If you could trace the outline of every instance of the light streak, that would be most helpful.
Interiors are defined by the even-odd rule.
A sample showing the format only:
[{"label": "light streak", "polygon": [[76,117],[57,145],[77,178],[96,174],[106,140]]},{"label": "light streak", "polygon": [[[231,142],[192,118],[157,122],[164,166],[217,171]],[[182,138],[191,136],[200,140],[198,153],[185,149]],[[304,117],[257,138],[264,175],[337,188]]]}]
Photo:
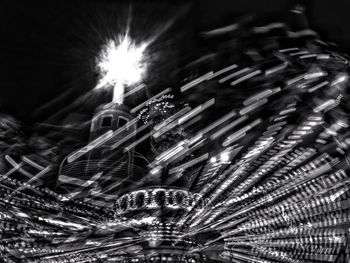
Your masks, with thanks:
[{"label": "light streak", "polygon": [[242,74],[247,72],[251,70],[251,68],[249,67],[245,68],[244,68],[233,73],[219,80],[218,82],[221,83],[225,82],[230,79]]},{"label": "light streak", "polygon": [[344,74],[340,75],[331,83],[331,86],[334,86],[346,81],[348,78],[348,76]]},{"label": "light streak", "polygon": [[100,172],[96,174],[91,178],[83,183],[80,188],[76,189],[75,191],[70,193],[67,195],[69,198],[73,198],[79,194],[82,193],[82,189],[88,187],[98,180],[103,174],[103,172]]},{"label": "light streak", "polygon": [[112,104],[118,103],[122,103],[124,99],[133,94],[141,90],[146,87],[146,84],[143,83],[133,88],[127,92],[123,94],[119,94],[119,97],[118,94],[115,95],[113,101],[111,103],[104,105],[103,109],[104,108],[110,108],[108,107]]},{"label": "light streak", "polygon": [[97,138],[86,146],[78,150],[72,154],[68,156],[67,161],[69,163],[73,162],[77,159],[84,155],[93,149],[103,144],[111,138],[113,137],[113,132],[114,131],[110,130],[108,131],[99,137]]},{"label": "light streak", "polygon": [[278,114],[280,115],[285,115],[292,112],[296,111],[296,107],[291,107],[291,108],[283,110]]},{"label": "light streak", "polygon": [[314,86],[309,89],[308,90],[309,93],[313,92],[321,88],[330,84],[328,81],[324,81]]},{"label": "light streak", "polygon": [[140,138],[138,139],[134,142],[126,147],[125,146],[124,152],[130,151],[131,149],[135,147],[139,144],[143,142],[145,140],[152,135],[152,132],[149,132],[147,133]]},{"label": "light streak", "polygon": [[289,86],[303,79],[304,79],[304,78],[306,74],[304,73],[302,74],[297,76],[291,79],[286,82],[287,86]]},{"label": "light streak", "polygon": [[245,115],[239,118],[222,128],[218,131],[216,132],[212,135],[210,137],[211,140],[215,140],[216,139],[231,129],[248,119],[248,115]]},{"label": "light streak", "polygon": [[39,170],[42,170],[46,168],[42,166],[29,159],[28,157],[24,156],[22,158],[23,162],[25,162],[30,165],[34,167]]},{"label": "light streak", "polygon": [[244,106],[247,106],[255,102],[267,97],[271,96],[271,95],[276,93],[282,90],[280,89],[282,88],[277,87],[279,88],[272,89],[268,89],[257,94],[245,100],[243,103]]},{"label": "light streak", "polygon": [[230,139],[226,139],[222,144],[225,148],[226,147],[232,143],[240,139],[241,139],[246,136],[246,132],[240,132],[233,134]]},{"label": "light streak", "polygon": [[180,125],[184,123],[190,119],[197,115],[206,109],[215,104],[215,99],[213,98],[202,104],[200,105],[195,108],[189,112],[185,114],[185,115],[178,119],[177,123]]},{"label": "light streak", "polygon": [[306,51],[301,51],[288,54],[291,56],[296,56],[301,55],[308,54],[311,52],[304,50]]},{"label": "light streak", "polygon": [[20,169],[22,165],[23,164],[18,164],[15,160],[8,155],[5,155],[5,159],[16,169]]},{"label": "light streak", "polygon": [[140,127],[134,132],[129,134],[118,141],[111,146],[111,148],[112,150],[118,147],[122,144],[134,137],[135,135],[144,130],[153,124],[153,121],[152,121],[145,124]]},{"label": "light streak", "polygon": [[209,77],[208,76],[208,80],[214,78],[227,72],[236,68],[237,68],[237,65],[236,64],[232,64],[234,65],[229,66],[218,71],[214,73]]},{"label": "light streak", "polygon": [[135,107],[130,111],[132,114],[142,109],[143,107],[147,105],[147,103],[168,93],[173,89],[170,88],[168,88],[164,90],[147,100],[143,102]]},{"label": "light streak", "polygon": [[275,131],[277,127],[278,129],[280,128],[286,124],[288,123],[285,121],[281,121],[283,122],[279,122],[268,127],[267,130]]},{"label": "light streak", "polygon": [[150,170],[150,174],[153,175],[155,175],[159,173],[160,171],[161,173],[162,166],[157,166],[155,167]]},{"label": "light streak", "polygon": [[[7,176],[11,174],[16,171],[18,171],[22,174],[29,178],[31,181],[33,178],[37,178],[35,176],[37,176],[38,174],[34,176],[33,174],[30,173],[23,169],[23,162],[18,164],[13,158],[8,155],[5,155],[5,160],[6,160],[14,167],[5,175]],[[47,169],[45,168],[43,168],[42,172],[45,173],[47,172]],[[35,166],[39,167],[38,165]],[[41,176],[40,172],[39,174]],[[40,168],[42,167],[41,165]],[[29,160],[28,158],[27,160]]]},{"label": "light streak", "polygon": [[303,59],[318,57],[318,55],[316,54],[306,54],[308,55],[303,55],[298,58]]},{"label": "light streak", "polygon": [[286,26],[284,23],[276,22],[275,23],[271,23],[265,26],[254,27],[253,30],[255,32],[259,34],[267,33],[268,32],[274,29],[283,28]]},{"label": "light streak", "polygon": [[298,47],[294,47],[292,48],[281,49],[277,51],[283,53],[288,53],[288,52],[300,50]]},{"label": "light streak", "polygon": [[[122,127],[118,129],[115,131],[110,130],[105,133],[94,140],[84,147],[71,154],[67,157],[67,163],[71,163],[92,150],[104,144],[117,135],[118,135],[129,128],[131,126],[137,123],[138,119],[134,118],[128,122]],[[118,143],[119,142],[115,143],[118,144]]]},{"label": "light streak", "polygon": [[164,161],[171,158],[172,157],[178,153],[185,149],[187,143],[184,141],[182,141],[170,149],[164,152],[158,156],[157,155],[156,160],[159,164],[159,162]]},{"label": "light streak", "polygon": [[[160,129],[165,128],[171,123],[175,120],[177,119],[184,114],[191,110],[191,107],[187,106],[186,107],[177,112],[160,123],[154,126],[154,130],[157,131],[162,130]],[[154,135],[155,138],[164,133],[163,131],[162,133],[158,135]]]},{"label": "light streak", "polygon": [[203,116],[201,115],[197,115],[199,116],[196,116],[184,124],[182,125],[183,129],[186,129],[184,130],[188,129],[188,128],[196,123],[197,123],[202,120]]},{"label": "light streak", "polygon": [[331,100],[328,100],[315,108],[314,109],[313,111],[316,113],[323,111],[328,110],[333,107],[336,106],[337,102],[337,101],[333,99],[329,99]]},{"label": "light streak", "polygon": [[209,155],[210,154],[206,153],[196,158],[178,166],[170,169],[169,172],[169,174],[177,173],[189,168],[207,159],[208,159]]},{"label": "light streak", "polygon": [[38,219],[46,222],[47,223],[60,226],[64,226],[71,227],[81,230],[87,227],[83,225],[71,222],[65,222],[61,220],[50,218],[39,217]]},{"label": "light streak", "polygon": [[238,139],[244,136],[246,132],[247,132],[253,128],[258,125],[262,122],[262,118],[261,120],[260,118],[252,122],[248,125],[241,129],[228,136],[226,140],[223,142],[223,146],[227,146]]},{"label": "light streak", "polygon": [[185,107],[159,124],[154,127],[155,132],[154,133],[152,136],[155,138],[157,138],[163,134],[175,128],[178,124],[178,118],[182,116],[186,113],[187,113],[192,109],[188,106]]},{"label": "light streak", "polygon": [[200,77],[192,81],[187,84],[186,84],[180,88],[181,92],[184,92],[193,87],[201,83],[209,78],[213,75],[213,74],[212,70],[211,72],[207,73]]},{"label": "light streak", "polygon": [[48,172],[53,167],[49,166],[47,167],[31,178],[27,182],[23,183],[23,185],[14,190],[9,196],[7,196],[5,200],[8,200],[19,191],[22,191],[20,190],[24,189],[29,186],[29,184],[36,180],[37,180],[42,176]]},{"label": "light streak", "polygon": [[152,167],[158,165],[161,163],[173,161],[177,159],[178,157],[183,156],[189,152],[193,151],[194,150],[202,144],[205,139],[202,139],[204,134],[198,133],[190,139],[183,140],[178,143],[174,146],[157,156],[152,164],[149,165]]},{"label": "light streak", "polygon": [[254,77],[262,73],[262,71],[261,70],[257,70],[255,71],[250,73],[230,83],[231,87],[232,86],[236,85],[244,81],[249,80],[249,79]]},{"label": "light streak", "polygon": [[239,28],[239,24],[237,23],[235,23],[233,24],[219,28],[208,31],[203,33],[205,35],[211,36],[214,35],[218,35],[223,34],[227,32],[233,31]]},{"label": "light streak", "polygon": [[222,117],[208,126],[203,129],[202,129],[201,133],[204,134],[208,133],[209,132],[215,128],[219,126],[231,118],[235,116],[236,116],[236,112],[233,110],[226,114]]},{"label": "light streak", "polygon": [[258,101],[248,106],[247,106],[239,111],[239,113],[240,115],[244,115],[254,110],[267,103],[268,101],[268,99],[266,98],[263,99]]},{"label": "light streak", "polygon": [[330,57],[330,55],[328,54],[318,54],[317,57],[318,60],[328,60]]},{"label": "light streak", "polygon": [[327,74],[326,72],[322,71],[316,71],[318,72],[309,73],[305,75],[304,79],[307,80],[317,78],[324,76],[328,75]]}]

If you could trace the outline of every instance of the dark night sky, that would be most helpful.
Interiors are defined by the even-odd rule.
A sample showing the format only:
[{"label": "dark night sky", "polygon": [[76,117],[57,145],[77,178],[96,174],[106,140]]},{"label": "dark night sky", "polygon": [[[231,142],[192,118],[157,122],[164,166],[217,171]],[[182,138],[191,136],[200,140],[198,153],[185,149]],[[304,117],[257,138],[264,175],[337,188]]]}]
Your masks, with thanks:
[{"label": "dark night sky", "polygon": [[[96,76],[93,71],[93,65],[94,57],[104,39],[115,29],[122,28],[121,21],[125,21],[126,16],[125,5],[117,1],[58,1],[24,1],[2,0],[0,11],[0,34],[1,38],[0,47],[1,78],[0,99],[0,107],[25,122],[29,123],[43,120],[72,101],[72,99],[92,88],[96,80]],[[165,43],[173,37],[178,43],[174,45],[159,45],[154,48],[164,48],[170,50],[181,45],[177,34],[182,31],[188,31],[200,29],[211,28],[229,23],[231,19],[249,13],[277,17],[282,16],[296,3],[303,3],[306,7],[306,12],[310,20],[310,24],[327,40],[336,42],[345,49],[350,46],[350,17],[348,13],[350,2],[346,0],[307,0],[303,1],[291,0],[284,1],[278,0],[207,0],[192,2],[192,8],[187,9],[189,1],[174,1],[167,3],[155,0],[134,2],[135,10],[132,21],[139,26],[134,30],[139,34],[157,32],[157,26],[175,16],[186,16],[185,20],[172,28],[165,35],[161,41]],[[53,99],[57,99],[56,103],[40,112],[34,111]],[[181,49],[180,53],[195,46],[187,42]],[[175,52],[168,55],[171,59],[180,55]]]}]

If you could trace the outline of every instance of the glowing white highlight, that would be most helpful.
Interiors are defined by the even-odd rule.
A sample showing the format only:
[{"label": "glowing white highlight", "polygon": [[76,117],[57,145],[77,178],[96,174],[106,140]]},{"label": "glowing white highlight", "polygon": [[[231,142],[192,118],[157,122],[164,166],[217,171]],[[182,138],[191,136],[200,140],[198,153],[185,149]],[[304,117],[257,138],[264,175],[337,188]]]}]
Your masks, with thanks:
[{"label": "glowing white highlight", "polygon": [[230,159],[230,153],[228,152],[222,152],[220,155],[220,160],[223,162],[228,162]]},{"label": "glowing white highlight", "polygon": [[212,163],[216,163],[217,159],[216,157],[211,157],[210,162]]},{"label": "glowing white highlight", "polygon": [[98,63],[97,67],[102,77],[96,87],[98,89],[109,85],[113,85],[113,102],[122,103],[125,86],[137,83],[141,80],[146,69],[146,64],[144,60],[144,53],[148,43],[142,43],[141,45],[137,45],[130,39],[128,35],[123,36],[125,37],[120,37],[118,42],[111,40],[105,45],[98,59]]}]

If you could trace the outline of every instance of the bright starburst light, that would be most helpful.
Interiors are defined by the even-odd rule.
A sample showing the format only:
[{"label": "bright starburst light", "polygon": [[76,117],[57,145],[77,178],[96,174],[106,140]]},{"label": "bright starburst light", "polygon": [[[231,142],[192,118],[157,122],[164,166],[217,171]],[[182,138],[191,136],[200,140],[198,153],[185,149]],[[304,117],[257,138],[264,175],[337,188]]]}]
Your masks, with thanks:
[{"label": "bright starburst light", "polygon": [[97,62],[97,66],[101,76],[96,88],[100,88],[108,86],[113,86],[113,102],[122,103],[125,86],[135,84],[141,80],[146,68],[146,64],[144,60],[144,53],[148,43],[144,43],[137,45],[130,39],[128,35],[119,38],[119,41],[111,40],[108,42],[102,50]]}]

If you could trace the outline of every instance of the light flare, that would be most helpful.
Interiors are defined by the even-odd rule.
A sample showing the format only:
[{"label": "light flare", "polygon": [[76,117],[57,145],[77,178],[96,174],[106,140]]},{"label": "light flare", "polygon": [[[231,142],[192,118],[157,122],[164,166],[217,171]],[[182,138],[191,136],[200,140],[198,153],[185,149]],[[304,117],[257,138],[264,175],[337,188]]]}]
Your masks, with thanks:
[{"label": "light flare", "polygon": [[145,61],[145,50],[149,43],[143,43],[138,45],[130,39],[128,35],[122,37],[119,37],[119,41],[111,40],[108,42],[102,50],[97,62],[97,67],[101,77],[96,87],[98,89],[108,86],[113,86],[113,102],[122,103],[125,86],[131,85],[139,82],[142,78],[145,72],[147,65]]}]

